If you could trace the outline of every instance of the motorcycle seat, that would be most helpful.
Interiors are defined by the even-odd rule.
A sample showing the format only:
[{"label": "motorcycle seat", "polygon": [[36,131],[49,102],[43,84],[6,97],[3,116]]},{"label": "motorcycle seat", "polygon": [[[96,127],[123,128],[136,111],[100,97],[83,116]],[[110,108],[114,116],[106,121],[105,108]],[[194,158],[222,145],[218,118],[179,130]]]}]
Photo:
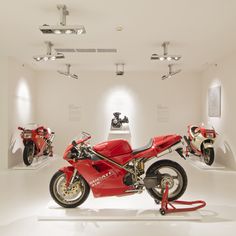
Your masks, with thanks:
[{"label": "motorcycle seat", "polygon": [[149,139],[151,140],[144,146],[133,150],[132,153],[134,155],[146,150],[147,150],[152,147],[153,143],[153,139]]}]

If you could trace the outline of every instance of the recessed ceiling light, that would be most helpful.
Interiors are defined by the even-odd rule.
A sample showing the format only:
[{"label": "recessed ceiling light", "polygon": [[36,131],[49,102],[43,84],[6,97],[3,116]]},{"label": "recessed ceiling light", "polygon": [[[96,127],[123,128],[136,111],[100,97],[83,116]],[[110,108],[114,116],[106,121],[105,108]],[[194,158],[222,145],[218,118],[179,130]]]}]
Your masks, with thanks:
[{"label": "recessed ceiling light", "polygon": [[116,75],[120,76],[124,75],[124,65],[126,64],[122,63],[116,63]]},{"label": "recessed ceiling light", "polygon": [[116,27],[116,31],[122,31],[123,30],[123,26],[120,25]]}]

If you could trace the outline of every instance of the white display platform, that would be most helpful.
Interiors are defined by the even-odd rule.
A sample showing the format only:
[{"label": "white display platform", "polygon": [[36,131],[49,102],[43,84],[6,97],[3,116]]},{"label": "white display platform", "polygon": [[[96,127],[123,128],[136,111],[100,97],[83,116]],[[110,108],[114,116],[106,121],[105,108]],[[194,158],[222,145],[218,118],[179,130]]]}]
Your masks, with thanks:
[{"label": "white display platform", "polygon": [[108,133],[108,140],[117,139],[124,139],[129,141],[130,143],[131,141],[131,134],[129,126],[129,124],[123,124],[121,128],[118,129],[114,128],[111,127]]},{"label": "white display platform", "polygon": [[[79,207],[71,209],[66,209],[59,206],[53,201],[50,201],[47,207],[41,211],[38,216],[38,220],[43,221],[194,221],[198,221],[202,219],[201,215],[198,211],[177,213],[172,213],[164,215],[165,216],[161,215],[159,211],[160,205],[156,205],[153,203],[153,209],[129,209],[123,208],[118,209],[110,208],[102,208],[102,206],[99,208],[91,208]],[[137,208],[141,206],[137,205]]]},{"label": "white display platform", "polygon": [[108,133],[111,134],[130,134],[130,131],[128,130],[112,130]]},{"label": "white display platform", "polygon": [[41,168],[48,165],[50,161],[52,161],[56,159],[56,158],[55,154],[53,157],[43,156],[40,157],[36,159],[35,157],[31,165],[30,166],[26,166],[23,162],[16,165],[17,166],[12,167],[12,169],[17,170],[33,170]]},{"label": "white display platform", "polygon": [[204,170],[225,170],[226,168],[226,167],[220,164],[215,162],[210,166],[206,164],[205,164],[203,160],[201,160],[201,157],[191,156],[187,157],[186,156],[186,160],[188,160],[192,166],[193,166],[199,169]]}]

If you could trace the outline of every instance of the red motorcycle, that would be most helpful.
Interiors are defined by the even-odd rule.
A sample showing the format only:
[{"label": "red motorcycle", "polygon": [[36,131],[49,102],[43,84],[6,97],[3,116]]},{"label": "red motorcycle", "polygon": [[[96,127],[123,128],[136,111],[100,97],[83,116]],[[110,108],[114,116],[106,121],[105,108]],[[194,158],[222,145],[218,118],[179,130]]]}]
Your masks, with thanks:
[{"label": "red motorcycle", "polygon": [[62,168],[54,174],[50,182],[50,193],[53,199],[61,206],[67,208],[73,208],[82,204],[87,198],[91,189],[93,193],[94,197],[115,196],[119,196],[143,192],[145,188],[156,202],[161,200],[167,184],[169,188],[169,201],[175,200],[182,196],[186,189],[187,183],[187,176],[183,168],[176,162],[169,160],[162,160],[155,162],[146,170],[144,165],[155,157],[159,157],[174,151],[175,151],[183,158],[182,137],[178,135],[169,135],[152,138],[146,146],[138,149],[132,150],[130,144],[125,140],[112,140],[100,143],[92,147],[86,142],[92,137],[88,134],[83,132],[83,137],[77,141],[73,141],[67,148],[64,153],[63,158],[68,161],[71,165]]},{"label": "red motorcycle", "polygon": [[50,132],[52,131],[48,128],[45,128],[41,126],[35,129],[28,129],[20,127],[17,128],[22,131],[21,133],[21,137],[23,140],[24,145],[23,158],[24,163],[28,166],[32,164],[34,158],[36,158],[40,156],[45,155],[53,156],[52,143],[52,142],[54,138],[54,132]]}]

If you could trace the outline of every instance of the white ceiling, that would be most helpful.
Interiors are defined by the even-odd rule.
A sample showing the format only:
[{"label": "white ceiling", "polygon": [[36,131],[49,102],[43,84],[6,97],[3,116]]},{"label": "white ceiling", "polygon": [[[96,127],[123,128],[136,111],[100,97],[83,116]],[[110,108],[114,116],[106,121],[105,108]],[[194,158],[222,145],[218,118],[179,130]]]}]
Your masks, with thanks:
[{"label": "white ceiling", "polygon": [[[236,50],[236,0],[230,0],[136,0],[50,0],[34,0],[6,1],[2,0],[0,10],[0,25],[1,29],[0,42],[0,52],[15,57],[39,70],[50,70],[63,69],[65,63],[72,63],[72,72],[83,70],[106,70],[111,71],[115,70],[115,62],[126,62],[125,70],[143,70],[148,71],[167,70],[167,66],[159,62],[149,60],[152,53],[162,53],[161,42],[170,41],[169,53],[182,54],[182,59],[179,63],[179,67],[185,70],[202,70],[206,63],[215,63],[219,59]],[[44,41],[51,40],[57,48],[117,48],[118,53],[114,54],[83,53],[79,54],[65,54],[66,59],[62,61],[41,62],[37,63],[33,61],[32,56],[46,52]],[[67,24],[83,24],[88,32],[84,35],[43,35],[39,30],[39,26],[45,23],[50,24],[56,24],[59,20],[59,13],[56,7],[57,4],[66,4],[70,14],[67,18]],[[123,32],[118,32],[114,29],[121,24],[124,28]]]}]

